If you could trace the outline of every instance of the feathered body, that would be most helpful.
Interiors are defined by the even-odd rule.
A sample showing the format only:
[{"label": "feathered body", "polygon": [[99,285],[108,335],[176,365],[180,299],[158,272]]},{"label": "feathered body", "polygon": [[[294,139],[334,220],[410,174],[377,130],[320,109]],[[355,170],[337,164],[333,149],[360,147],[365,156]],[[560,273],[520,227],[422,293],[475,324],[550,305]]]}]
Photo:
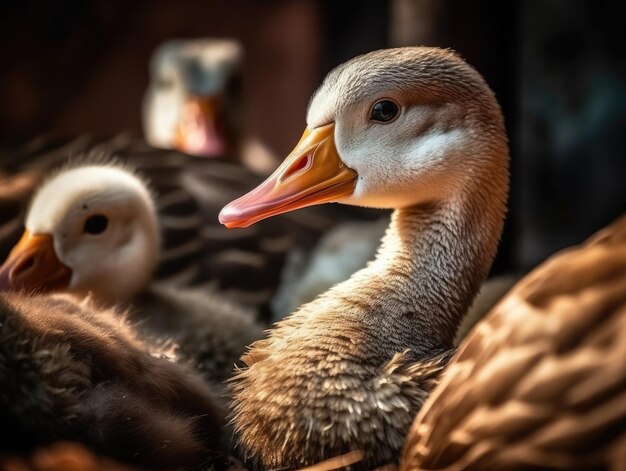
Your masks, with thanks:
[{"label": "feathered body", "polygon": [[181,289],[164,284],[155,284],[144,290],[136,297],[127,317],[136,327],[140,335],[153,342],[173,343],[180,362],[187,363],[215,384],[221,384],[232,375],[234,367],[239,361],[247,346],[262,337],[262,327],[254,321],[252,312],[242,311],[241,307],[217,294],[201,290]]}]

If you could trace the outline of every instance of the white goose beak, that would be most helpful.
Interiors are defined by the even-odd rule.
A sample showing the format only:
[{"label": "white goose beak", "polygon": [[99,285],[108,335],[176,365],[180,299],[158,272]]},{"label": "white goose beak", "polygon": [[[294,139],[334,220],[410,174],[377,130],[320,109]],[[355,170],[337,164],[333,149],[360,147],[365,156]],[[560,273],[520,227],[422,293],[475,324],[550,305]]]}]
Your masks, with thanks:
[{"label": "white goose beak", "polygon": [[273,174],[255,189],[224,207],[219,216],[220,222],[229,228],[246,227],[268,217],[305,207],[333,201],[353,193],[358,174],[346,166],[340,158],[334,142],[334,122],[311,130],[307,128],[295,148]]}]

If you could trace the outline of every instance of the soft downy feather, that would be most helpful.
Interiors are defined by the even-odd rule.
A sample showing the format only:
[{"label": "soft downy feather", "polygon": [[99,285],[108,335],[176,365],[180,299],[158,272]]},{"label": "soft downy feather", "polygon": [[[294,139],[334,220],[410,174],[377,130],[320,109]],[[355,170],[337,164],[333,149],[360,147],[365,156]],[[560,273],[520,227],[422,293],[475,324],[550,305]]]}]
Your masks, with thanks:
[{"label": "soft downy feather", "polygon": [[100,309],[88,300],[81,303],[66,295],[33,295],[3,294],[0,300],[0,381],[3,385],[0,395],[1,434],[4,438],[1,444],[1,452],[27,452],[33,448],[60,440],[75,440],[83,443],[98,453],[121,461],[155,469],[197,465],[206,460],[222,460],[221,428],[223,423],[223,413],[212,391],[196,376],[173,363],[159,351],[137,339],[133,331],[115,309]]}]

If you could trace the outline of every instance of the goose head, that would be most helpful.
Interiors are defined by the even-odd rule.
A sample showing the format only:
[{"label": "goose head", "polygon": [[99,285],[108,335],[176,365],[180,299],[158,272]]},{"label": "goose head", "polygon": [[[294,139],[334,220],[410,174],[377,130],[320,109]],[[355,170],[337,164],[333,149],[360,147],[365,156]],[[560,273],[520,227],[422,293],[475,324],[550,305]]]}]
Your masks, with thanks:
[{"label": "goose head", "polygon": [[507,187],[508,150],[502,117],[494,95],[478,73],[453,52],[436,48],[411,47],[377,51],[354,58],[330,72],[311,100],[308,110],[305,131],[295,148],[282,164],[262,185],[226,206],[220,214],[220,221],[228,227],[245,227],[267,217],[310,205],[331,202],[382,208],[398,208],[463,199],[480,184],[480,190],[504,211]]},{"label": "goose head", "polygon": [[229,40],[203,39],[199,40],[175,40],[166,42],[156,50],[152,58],[150,83],[143,102],[143,121],[146,138],[151,145],[162,148],[173,148],[193,155],[207,157],[221,157],[236,150],[241,124],[241,72],[242,50],[237,42]]},{"label": "goose head", "polygon": [[82,295],[90,292],[98,299],[109,302],[127,301],[146,285],[157,263],[159,244],[159,233],[155,208],[151,195],[145,184],[133,173],[121,167],[97,164],[64,169],[45,182],[33,198],[26,218],[24,234],[0,269],[0,288],[44,291],[59,290]]}]

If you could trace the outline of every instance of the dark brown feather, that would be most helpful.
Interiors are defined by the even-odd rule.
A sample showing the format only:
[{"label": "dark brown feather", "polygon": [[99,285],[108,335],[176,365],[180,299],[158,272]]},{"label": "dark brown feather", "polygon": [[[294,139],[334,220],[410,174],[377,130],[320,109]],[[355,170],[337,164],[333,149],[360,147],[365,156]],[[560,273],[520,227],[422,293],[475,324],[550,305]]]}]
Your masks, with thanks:
[{"label": "dark brown feather", "polygon": [[0,297],[0,434],[0,454],[22,452],[60,440],[71,440],[83,443],[96,452],[120,461],[157,469],[198,465],[207,460],[222,460],[221,428],[223,424],[223,412],[213,393],[203,381],[163,356],[162,352],[139,341],[119,313],[112,309],[98,309],[89,300],[79,303],[67,295],[31,296],[4,294]]}]

